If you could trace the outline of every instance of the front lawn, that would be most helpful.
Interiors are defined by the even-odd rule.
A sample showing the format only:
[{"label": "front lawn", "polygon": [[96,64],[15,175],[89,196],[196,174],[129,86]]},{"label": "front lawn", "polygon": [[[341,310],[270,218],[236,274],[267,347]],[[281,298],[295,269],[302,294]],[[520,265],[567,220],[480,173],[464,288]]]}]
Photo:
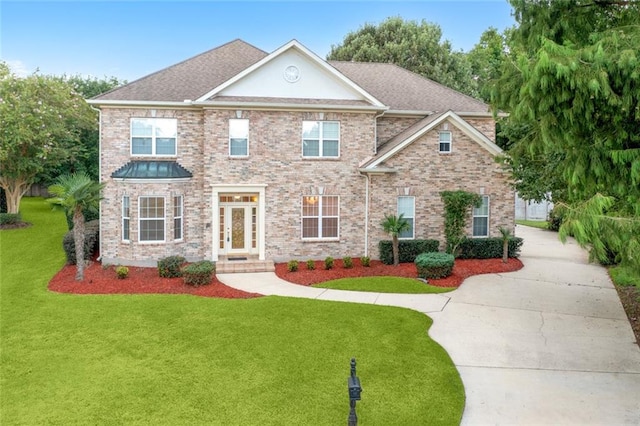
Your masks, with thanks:
[{"label": "front lawn", "polygon": [[398,308],[273,297],[239,300],[206,298],[189,295],[78,295],[49,292],[46,284],[65,262],[60,243],[66,226],[63,214],[52,212],[42,199],[24,198],[22,205],[23,219],[34,224],[29,228],[0,231],[0,424],[15,425],[51,424],[266,425],[328,425],[345,424],[348,412],[347,380],[350,357],[356,357],[363,388],[362,400],[358,405],[358,415],[362,425],[459,424],[464,404],[464,394],[461,379],[446,352],[426,335],[432,320],[420,313]]},{"label": "front lawn", "polygon": [[526,226],[533,227],[541,229],[548,229],[548,222],[546,221],[521,220],[520,220],[516,220],[516,224]]},{"label": "front lawn", "polygon": [[442,293],[451,291],[458,287],[442,287],[432,286],[416,279],[385,276],[387,277],[368,277],[346,278],[329,281],[313,285],[313,287],[332,289],[389,293],[421,294],[430,293]]}]

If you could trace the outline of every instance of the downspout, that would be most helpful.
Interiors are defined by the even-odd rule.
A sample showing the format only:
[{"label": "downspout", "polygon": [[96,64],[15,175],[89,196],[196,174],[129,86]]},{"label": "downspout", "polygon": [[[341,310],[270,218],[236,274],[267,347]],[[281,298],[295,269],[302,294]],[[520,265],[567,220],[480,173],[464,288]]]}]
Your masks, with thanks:
[{"label": "downspout", "polygon": [[[99,150],[98,154],[99,166],[99,170],[98,183],[102,174],[102,163],[101,159],[102,147],[102,128],[101,109],[98,109],[89,104],[90,108],[98,112],[99,120]],[[102,235],[103,235],[102,228],[102,199],[99,205],[99,241],[99,256],[96,261],[101,261],[103,255],[102,244],[103,240]]]},{"label": "downspout", "polygon": [[370,178],[370,174],[364,174],[366,179],[365,194],[365,220],[364,251],[364,256],[368,256],[368,239],[369,239],[368,235],[369,213],[369,198]]}]

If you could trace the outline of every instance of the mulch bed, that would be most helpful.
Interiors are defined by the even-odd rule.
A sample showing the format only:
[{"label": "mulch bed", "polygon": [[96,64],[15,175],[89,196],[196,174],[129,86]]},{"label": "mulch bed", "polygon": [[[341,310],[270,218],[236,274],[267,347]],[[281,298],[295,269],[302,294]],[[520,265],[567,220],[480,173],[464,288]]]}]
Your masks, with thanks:
[{"label": "mulch bed", "polygon": [[[343,268],[341,259],[334,260],[334,268],[330,270],[324,270],[324,261],[315,261],[315,270],[308,270],[305,262],[300,262],[298,272],[288,272],[286,263],[276,264],[276,274],[281,278],[290,282],[307,286],[330,280],[351,277],[382,276],[394,276],[412,278],[417,278],[417,271],[414,263],[403,263],[397,266],[386,265],[379,261],[371,261],[371,267],[363,267],[358,259],[353,258],[354,267],[350,269]],[[512,272],[520,269],[524,266],[519,259],[510,258],[505,265],[501,259],[456,259],[452,275],[442,279],[428,279],[429,284],[441,287],[459,287],[465,279],[473,275],[491,273]]]},{"label": "mulch bed", "polygon": [[[145,267],[129,267],[129,276],[124,279],[117,279],[114,266],[104,267],[97,261],[92,261],[85,271],[85,279],[81,282],[75,281],[76,265],[65,265],[53,278],[49,284],[49,290],[62,293],[85,294],[188,294],[206,297],[229,298],[242,299],[260,297],[259,294],[245,292],[226,286],[214,277],[211,284],[199,287],[194,287],[184,284],[182,278],[162,278],[158,276],[157,268]],[[371,267],[363,267],[358,259],[353,259],[354,267],[350,269],[343,268],[342,260],[336,259],[332,270],[324,270],[324,261],[315,261],[316,270],[308,270],[305,263],[301,261],[298,272],[288,272],[286,263],[276,264],[276,274],[283,279],[296,284],[309,285],[330,280],[347,277],[386,276],[416,278],[416,266],[412,263],[401,264],[397,267],[383,264],[379,261],[371,261]],[[511,272],[521,269],[524,265],[517,259],[510,259],[506,265],[499,259],[487,259],[481,260],[471,259],[469,260],[456,260],[452,276],[442,279],[428,281],[430,285],[445,287],[457,287],[469,276],[487,273]]]},{"label": "mulch bed", "polygon": [[0,225],[0,230],[16,229],[29,227],[33,225],[32,224],[28,222],[16,222],[18,223]]},{"label": "mulch bed", "polygon": [[129,276],[124,279],[117,279],[114,266],[103,268],[99,262],[93,262],[85,269],[84,281],[80,282],[75,281],[76,265],[66,265],[53,278],[49,284],[49,290],[62,293],[87,294],[188,294],[207,297],[242,299],[261,297],[259,294],[249,293],[229,287],[219,282],[215,276],[211,284],[197,287],[184,284],[182,278],[159,278],[157,268],[146,267],[129,267]]}]

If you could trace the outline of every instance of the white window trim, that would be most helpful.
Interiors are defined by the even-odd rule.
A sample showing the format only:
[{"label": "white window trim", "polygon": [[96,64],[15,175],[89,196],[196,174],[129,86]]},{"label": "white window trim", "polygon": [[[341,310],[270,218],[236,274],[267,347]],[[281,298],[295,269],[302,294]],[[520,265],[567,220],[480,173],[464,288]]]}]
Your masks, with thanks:
[{"label": "white window trim", "polygon": [[[301,202],[301,211],[300,236],[303,241],[339,241],[340,237],[340,196],[334,195],[303,195]],[[318,235],[322,235],[322,220],[325,216],[322,215],[322,197],[333,197],[337,198],[338,207],[337,216],[326,216],[326,218],[337,218],[337,233],[336,237],[304,237],[304,218],[318,218]],[[304,216],[304,197],[316,197],[318,204],[318,216]]]},{"label": "white window trim", "polygon": [[[174,215],[173,218],[173,241],[184,241],[184,199],[183,195],[175,195],[173,198],[173,202],[172,206]],[[175,223],[176,219],[180,219],[180,237],[175,239]],[[176,197],[180,199],[180,215],[178,216],[175,215],[175,201]]]},{"label": "white window trim", "polygon": [[[471,231],[472,238],[485,238],[489,237],[490,231],[490,197],[487,195],[481,195],[482,199],[486,198],[487,202],[487,215],[475,215],[475,207],[472,208],[472,212]],[[487,217],[487,231],[486,235],[474,235],[474,220],[476,217],[481,218]]]},{"label": "white window trim", "polygon": [[[452,153],[452,144],[453,146],[452,132],[448,130],[443,130],[438,132],[439,139],[438,144],[438,152],[442,154],[448,154]],[[440,149],[441,144],[440,135],[445,134],[445,133],[449,134],[449,140],[448,145],[449,143],[449,149],[448,151],[444,151]]]},{"label": "white window trim", "polygon": [[[144,117],[131,117],[130,120],[130,135],[129,139],[130,151],[130,155],[133,157],[156,157],[173,158],[177,157],[178,149],[178,124],[176,118],[166,118]],[[156,154],[156,143],[155,124],[152,133],[152,154],[133,154],[133,120],[173,120],[176,125],[175,150],[175,154]]]},{"label": "white window trim", "polygon": [[[122,196],[122,223],[121,221],[122,228],[122,234],[121,232],[123,242],[131,242],[131,199],[128,195]],[[128,215],[125,215],[125,198],[127,202],[129,213]],[[125,228],[127,231],[129,238],[125,238]],[[129,221],[128,222],[128,226],[125,227],[125,220]]]},{"label": "white window trim", "polygon": [[[400,213],[398,208],[399,206],[399,199],[402,198],[408,198],[412,199],[413,211],[413,216],[410,217],[413,221],[412,229],[412,233],[411,237],[399,237],[399,240],[411,240],[415,239],[415,229],[416,225],[415,214],[416,209],[415,208],[415,196],[398,196],[396,200],[397,208],[397,215],[399,216]],[[402,216],[406,218],[410,216]]]},{"label": "white window trim", "polygon": [[[244,158],[249,157],[250,152],[249,137],[249,119],[229,119],[229,138],[228,142],[229,148],[229,156],[233,158]],[[232,154],[231,149],[231,121],[246,121],[247,123],[246,149],[247,153],[243,155],[236,155]]]},{"label": "white window trim", "polygon": [[[302,158],[307,159],[339,159],[341,156],[341,125],[340,121],[334,120],[323,121],[321,120],[303,120],[303,125],[301,141],[301,150]],[[308,122],[314,123],[319,123],[319,134],[318,138],[319,150],[319,156],[306,156],[304,153],[304,123]],[[338,123],[338,156],[327,156],[323,155],[323,139],[324,123]]]},{"label": "white window trim", "polygon": [[[167,222],[166,218],[167,214],[167,202],[166,197],[162,196],[152,195],[147,195],[143,196],[138,196],[138,244],[152,244],[165,243],[167,238]],[[162,218],[163,222],[164,234],[164,240],[141,240],[142,229],[141,222],[148,220],[159,220],[159,218],[152,218],[154,219],[146,218],[142,219],[141,212],[141,198],[164,198],[164,217]]]}]

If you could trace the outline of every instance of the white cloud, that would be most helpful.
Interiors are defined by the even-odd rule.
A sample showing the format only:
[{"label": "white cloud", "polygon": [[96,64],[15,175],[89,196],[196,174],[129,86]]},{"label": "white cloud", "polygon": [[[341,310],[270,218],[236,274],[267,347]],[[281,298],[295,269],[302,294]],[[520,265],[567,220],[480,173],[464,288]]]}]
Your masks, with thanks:
[{"label": "white cloud", "polygon": [[4,60],[9,67],[12,72],[19,77],[25,77],[33,73],[34,70],[30,70],[26,64],[20,60]]}]

